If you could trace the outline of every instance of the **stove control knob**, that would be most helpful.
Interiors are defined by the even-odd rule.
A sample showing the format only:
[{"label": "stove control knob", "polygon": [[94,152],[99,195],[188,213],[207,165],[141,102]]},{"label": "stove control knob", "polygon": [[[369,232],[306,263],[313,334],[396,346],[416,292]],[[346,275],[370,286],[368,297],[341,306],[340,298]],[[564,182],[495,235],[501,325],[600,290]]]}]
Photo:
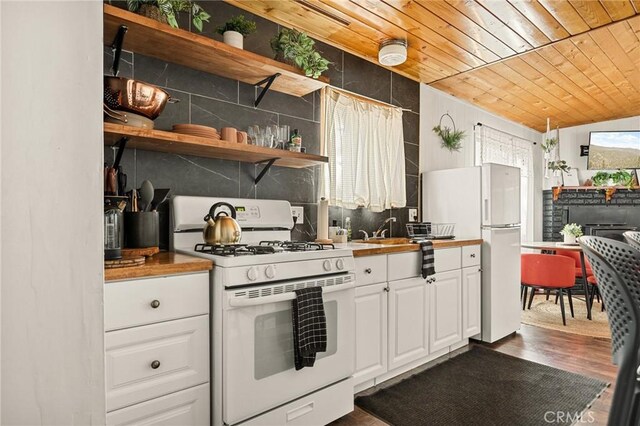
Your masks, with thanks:
[{"label": "stove control knob", "polygon": [[253,267],[250,267],[247,272],[247,278],[251,281],[255,281],[257,278],[257,268]]},{"label": "stove control knob", "polygon": [[343,259],[338,259],[336,262],[336,268],[339,270],[343,270],[344,268],[344,263]]},{"label": "stove control knob", "polygon": [[274,278],[276,274],[276,270],[274,265],[268,265],[265,270],[265,276],[266,274],[267,278],[272,279]]},{"label": "stove control knob", "polygon": [[323,262],[323,266],[324,270],[328,272],[331,271],[332,265],[330,260],[326,260]]}]

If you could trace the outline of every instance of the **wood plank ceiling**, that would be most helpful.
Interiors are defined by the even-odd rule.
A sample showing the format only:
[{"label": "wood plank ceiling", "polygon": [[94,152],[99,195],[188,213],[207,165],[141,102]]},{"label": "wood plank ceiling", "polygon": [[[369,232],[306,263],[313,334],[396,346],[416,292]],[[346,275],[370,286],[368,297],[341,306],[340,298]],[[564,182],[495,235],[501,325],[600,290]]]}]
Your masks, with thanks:
[{"label": "wood plank ceiling", "polygon": [[427,84],[529,127],[542,131],[549,116],[554,125],[564,127],[618,118],[640,115],[640,0],[499,0],[225,0],[233,5],[283,25],[305,31],[315,38],[376,63],[379,43],[390,38],[406,39],[409,45],[407,62],[391,69],[411,79]]}]

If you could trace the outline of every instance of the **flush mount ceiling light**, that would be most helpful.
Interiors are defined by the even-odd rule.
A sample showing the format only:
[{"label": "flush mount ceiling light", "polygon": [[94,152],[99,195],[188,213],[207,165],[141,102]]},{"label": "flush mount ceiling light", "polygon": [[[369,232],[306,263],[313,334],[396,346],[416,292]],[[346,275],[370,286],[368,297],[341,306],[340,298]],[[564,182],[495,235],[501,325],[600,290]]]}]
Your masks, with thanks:
[{"label": "flush mount ceiling light", "polygon": [[396,66],[405,62],[407,58],[407,44],[406,40],[396,39],[386,40],[380,44],[378,59],[380,64],[387,66]]}]

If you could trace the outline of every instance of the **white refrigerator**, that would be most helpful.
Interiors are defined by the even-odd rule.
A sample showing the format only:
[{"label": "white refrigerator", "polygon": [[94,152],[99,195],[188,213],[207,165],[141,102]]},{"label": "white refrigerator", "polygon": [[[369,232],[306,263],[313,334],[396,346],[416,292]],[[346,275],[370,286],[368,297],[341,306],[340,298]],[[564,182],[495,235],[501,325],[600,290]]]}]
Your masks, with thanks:
[{"label": "white refrigerator", "polygon": [[422,188],[423,220],[435,223],[456,223],[455,233],[456,239],[482,238],[482,331],[479,338],[486,342],[494,342],[520,329],[520,220],[520,168],[488,163],[481,166],[443,170],[424,173]]}]

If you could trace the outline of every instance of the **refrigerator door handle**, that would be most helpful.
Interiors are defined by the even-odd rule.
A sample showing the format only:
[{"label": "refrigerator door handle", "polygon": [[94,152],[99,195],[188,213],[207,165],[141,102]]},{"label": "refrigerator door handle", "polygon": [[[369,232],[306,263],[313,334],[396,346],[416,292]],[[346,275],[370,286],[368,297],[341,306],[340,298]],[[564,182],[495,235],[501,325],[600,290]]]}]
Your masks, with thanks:
[{"label": "refrigerator door handle", "polygon": [[488,221],[489,211],[489,201],[486,197],[484,200],[484,209],[483,207],[484,215],[484,220],[487,221]]}]

